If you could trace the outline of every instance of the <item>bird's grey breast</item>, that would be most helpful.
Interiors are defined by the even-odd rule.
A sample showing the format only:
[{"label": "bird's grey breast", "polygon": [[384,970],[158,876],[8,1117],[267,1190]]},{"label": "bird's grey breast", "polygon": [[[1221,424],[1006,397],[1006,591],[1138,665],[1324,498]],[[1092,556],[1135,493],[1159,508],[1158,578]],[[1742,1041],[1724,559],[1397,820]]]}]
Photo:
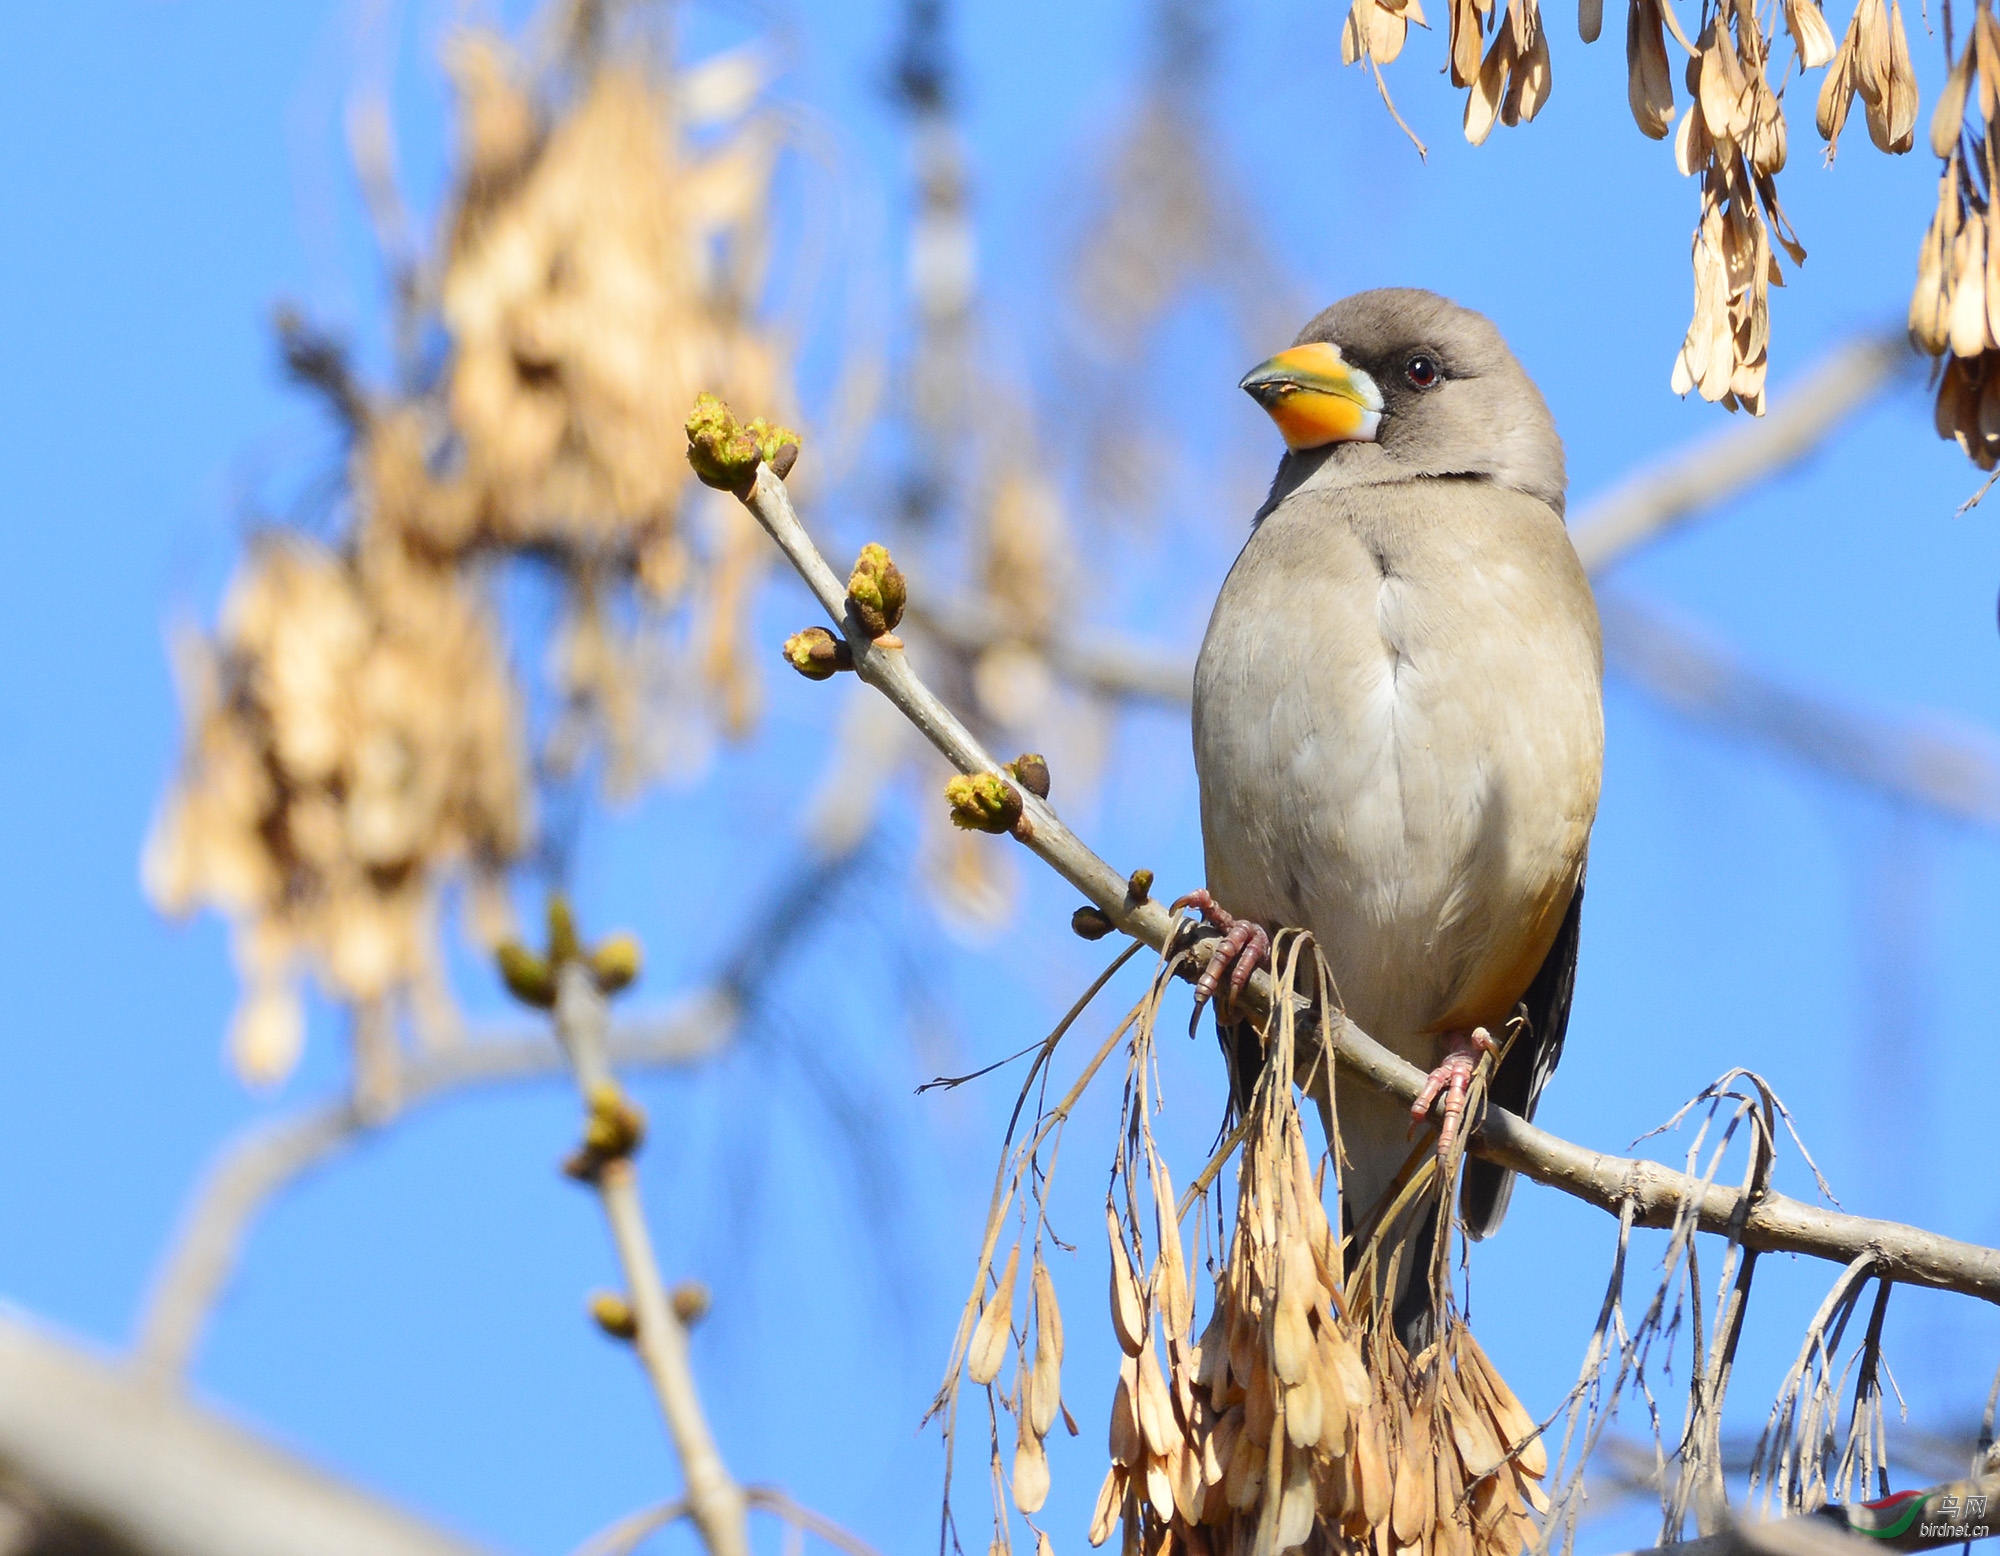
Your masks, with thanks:
[{"label": "bird's grey breast", "polygon": [[1194,731],[1210,889],[1230,911],[1313,930],[1333,966],[1348,1010],[1367,1030],[1406,1049],[1450,1007],[1495,947],[1495,918],[1521,908],[1555,875],[1579,862],[1596,796],[1599,723],[1594,609],[1558,518],[1533,499],[1478,483],[1428,481],[1349,492],[1302,489],[1281,501],[1254,533],[1221,591],[1197,667]]}]

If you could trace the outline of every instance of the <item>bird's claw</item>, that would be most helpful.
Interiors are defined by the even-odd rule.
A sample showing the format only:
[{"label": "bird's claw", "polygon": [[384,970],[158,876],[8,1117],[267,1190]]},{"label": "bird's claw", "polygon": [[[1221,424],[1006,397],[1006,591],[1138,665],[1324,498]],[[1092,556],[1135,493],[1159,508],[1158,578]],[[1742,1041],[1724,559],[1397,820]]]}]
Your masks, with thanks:
[{"label": "bird's claw", "polygon": [[1412,1128],[1424,1121],[1441,1096],[1443,1105],[1436,1151],[1441,1161],[1447,1158],[1464,1118],[1470,1084],[1481,1056],[1495,1052],[1497,1045],[1488,1030],[1481,1027],[1450,1035],[1446,1052],[1438,1066],[1432,1070],[1422,1090],[1411,1105]]},{"label": "bird's claw", "polygon": [[1195,1013],[1226,987],[1223,1008],[1231,1006],[1242,993],[1254,971],[1269,959],[1270,941],[1267,932],[1253,920],[1239,918],[1220,907],[1206,889],[1197,889],[1176,900],[1169,911],[1177,913],[1190,906],[1199,910],[1205,922],[1224,933],[1195,984]]}]

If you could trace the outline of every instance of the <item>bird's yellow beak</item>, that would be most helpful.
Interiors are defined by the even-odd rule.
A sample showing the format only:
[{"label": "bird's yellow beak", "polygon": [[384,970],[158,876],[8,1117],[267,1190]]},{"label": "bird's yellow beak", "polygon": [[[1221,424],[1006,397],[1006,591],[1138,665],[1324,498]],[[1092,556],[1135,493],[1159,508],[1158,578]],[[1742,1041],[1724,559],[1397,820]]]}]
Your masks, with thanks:
[{"label": "bird's yellow beak", "polygon": [[1384,400],[1369,374],[1346,363],[1338,347],[1324,343],[1311,343],[1282,351],[1243,377],[1239,386],[1253,397],[1273,419],[1289,448],[1297,452],[1343,441],[1374,441],[1380,422]]}]

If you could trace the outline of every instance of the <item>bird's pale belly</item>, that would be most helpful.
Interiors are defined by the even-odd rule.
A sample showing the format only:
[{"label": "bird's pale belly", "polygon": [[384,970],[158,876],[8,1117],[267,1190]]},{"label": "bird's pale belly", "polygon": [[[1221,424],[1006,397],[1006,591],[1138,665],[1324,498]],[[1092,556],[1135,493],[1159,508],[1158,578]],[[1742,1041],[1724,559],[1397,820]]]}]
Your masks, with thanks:
[{"label": "bird's pale belly", "polygon": [[1485,654],[1457,659],[1434,634],[1424,656],[1400,650],[1405,605],[1386,584],[1376,604],[1384,630],[1344,664],[1328,665],[1265,652],[1244,658],[1223,650],[1202,668],[1210,696],[1225,686],[1269,717],[1204,722],[1197,734],[1210,888],[1230,911],[1313,931],[1334,973],[1343,1005],[1363,1029],[1428,1067],[1441,1031],[1503,1022],[1540,965],[1574,888],[1593,795],[1571,794],[1561,775],[1575,767],[1548,731],[1591,725],[1590,688],[1578,684],[1576,710],[1509,697],[1510,690],[1549,683]]}]

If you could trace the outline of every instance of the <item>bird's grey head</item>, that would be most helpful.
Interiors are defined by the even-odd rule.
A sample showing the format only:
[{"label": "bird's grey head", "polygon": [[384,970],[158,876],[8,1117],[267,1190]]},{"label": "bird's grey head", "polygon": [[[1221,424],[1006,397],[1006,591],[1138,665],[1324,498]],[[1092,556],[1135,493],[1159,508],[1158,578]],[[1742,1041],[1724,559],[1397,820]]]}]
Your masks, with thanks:
[{"label": "bird's grey head", "polygon": [[1241,384],[1270,413],[1291,448],[1278,484],[1289,488],[1322,466],[1341,484],[1373,484],[1416,477],[1470,477],[1527,493],[1563,513],[1566,483],[1562,445],[1546,403],[1493,324],[1485,317],[1426,290],[1393,288],[1360,293],[1333,304],[1305,326],[1292,347],[1251,372]]}]

